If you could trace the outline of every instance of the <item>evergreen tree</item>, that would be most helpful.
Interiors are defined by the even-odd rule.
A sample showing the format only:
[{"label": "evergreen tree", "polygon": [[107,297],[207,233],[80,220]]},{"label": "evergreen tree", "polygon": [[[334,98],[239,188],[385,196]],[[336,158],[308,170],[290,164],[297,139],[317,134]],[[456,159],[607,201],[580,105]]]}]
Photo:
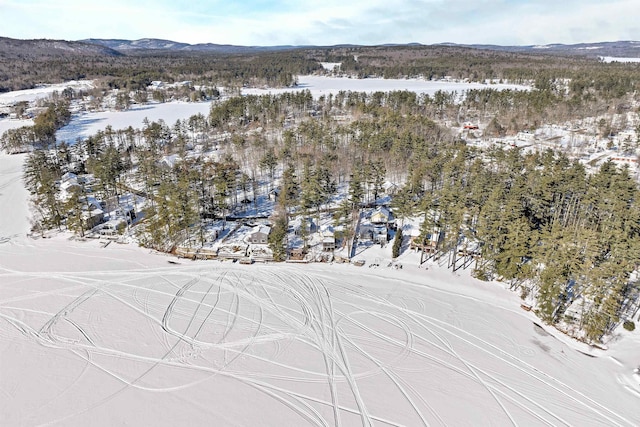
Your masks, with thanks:
[{"label": "evergreen tree", "polygon": [[391,206],[395,217],[400,220],[401,227],[404,224],[404,220],[409,217],[414,213],[416,207],[415,196],[408,187],[405,186],[397,192],[394,196],[392,200]]},{"label": "evergreen tree", "polygon": [[62,208],[66,216],[65,222],[67,229],[75,233],[81,237],[84,237],[84,234],[87,228],[87,225],[83,215],[85,212],[90,213],[87,209],[86,204],[83,200],[85,196],[82,189],[77,187],[72,187],[70,193],[66,201],[62,203]]},{"label": "evergreen tree", "polygon": [[290,209],[298,204],[299,188],[293,165],[289,165],[283,174],[282,183],[282,190],[280,193],[278,200],[280,206],[284,211],[288,217]]},{"label": "evergreen tree", "polygon": [[35,209],[38,214],[35,219],[37,227],[41,229],[60,227],[62,220],[62,211],[61,204],[58,197],[58,187],[56,183],[61,174],[57,164],[44,150],[36,150],[26,157],[23,173],[23,178],[27,189],[31,194],[31,201]]},{"label": "evergreen tree", "polygon": [[396,258],[400,255],[403,242],[403,235],[402,228],[398,228],[396,232],[392,248],[392,258]]},{"label": "evergreen tree", "polygon": [[361,165],[357,163],[353,166],[353,170],[349,184],[349,199],[351,203],[353,209],[359,208],[362,201],[364,195],[363,184],[363,173]]},{"label": "evergreen tree", "polygon": [[281,211],[275,216],[268,239],[268,244],[273,254],[274,260],[278,262],[285,260],[287,255],[286,238],[288,225],[285,213]]}]

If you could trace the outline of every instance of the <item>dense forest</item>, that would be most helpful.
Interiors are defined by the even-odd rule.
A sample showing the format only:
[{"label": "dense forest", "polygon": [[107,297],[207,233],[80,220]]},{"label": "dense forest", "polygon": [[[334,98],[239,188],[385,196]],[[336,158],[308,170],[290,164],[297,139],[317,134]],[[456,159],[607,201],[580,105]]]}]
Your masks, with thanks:
[{"label": "dense forest", "polygon": [[106,87],[140,90],[156,79],[168,82],[189,80],[197,84],[238,87],[267,85],[273,87],[289,86],[295,84],[295,76],[321,72],[320,61],[339,62],[342,73],[361,78],[378,76],[388,78],[421,77],[431,79],[448,77],[481,82],[487,80],[518,82],[527,82],[539,79],[546,82],[571,81],[573,93],[579,97],[602,96],[609,100],[637,90],[639,65],[602,63],[592,58],[580,56],[565,56],[497,51],[451,46],[411,46],[295,48],[262,52],[227,54],[207,52],[184,52],[145,50],[122,53],[100,46],[77,42],[67,42],[39,41],[22,41],[0,38],[0,92],[30,88],[43,83],[53,83],[77,79],[99,79]]},{"label": "dense forest", "polygon": [[[274,96],[236,96],[219,98],[213,91],[192,97],[196,90],[192,84],[183,95],[193,101],[214,98],[208,116],[197,115],[174,124],[147,121],[142,128],[118,130],[108,128],[71,146],[57,143],[54,132],[70,120],[69,104],[84,94],[63,93],[45,102],[34,126],[9,131],[0,138],[0,145],[11,152],[34,149],[27,158],[24,175],[34,206],[34,229],[67,228],[82,236],[90,228],[83,216],[91,195],[104,201],[132,191],[149,199],[138,237],[142,244],[163,250],[186,235],[202,239],[207,220],[225,217],[248,201],[254,203],[261,191],[281,190],[270,239],[277,260],[285,255],[283,233],[292,212],[308,215],[332,208],[336,224],[348,235],[352,213],[380,198],[385,181],[398,184],[390,205],[401,224],[408,218],[420,218],[420,243],[438,230],[444,237],[438,256],[450,256],[453,265],[474,246],[474,275],[484,280],[501,279],[533,305],[539,317],[589,342],[597,343],[636,308],[639,295],[636,274],[640,257],[639,187],[629,170],[608,162],[589,172],[582,163],[558,150],[525,150],[496,146],[486,149],[472,147],[456,129],[465,121],[484,122],[484,137],[499,137],[551,123],[637,111],[638,68],[634,65],[604,64],[588,59],[480,51],[458,47],[405,47],[305,49],[245,55],[159,54],[66,56],[53,58],[25,58],[0,65],[0,84],[4,90],[23,88],[44,80],[100,78],[104,89],[125,89],[121,107],[148,99],[141,94],[153,80],[175,81],[188,80],[210,87],[256,85],[291,86],[297,75],[322,71],[318,61],[341,62],[340,73],[357,76],[452,78],[530,83],[531,91],[469,90],[461,100],[458,94],[439,92],[431,96],[411,92],[341,93],[314,99],[308,90]],[[65,172],[90,173],[94,180],[82,182],[71,197],[61,198],[58,183]],[[340,191],[346,196],[338,207],[329,204]],[[602,125],[603,135],[616,132],[611,121]],[[626,150],[636,154],[639,142],[633,141]],[[401,251],[401,233],[393,251]],[[32,73],[15,73],[29,67]],[[179,160],[168,163],[168,155]]]}]

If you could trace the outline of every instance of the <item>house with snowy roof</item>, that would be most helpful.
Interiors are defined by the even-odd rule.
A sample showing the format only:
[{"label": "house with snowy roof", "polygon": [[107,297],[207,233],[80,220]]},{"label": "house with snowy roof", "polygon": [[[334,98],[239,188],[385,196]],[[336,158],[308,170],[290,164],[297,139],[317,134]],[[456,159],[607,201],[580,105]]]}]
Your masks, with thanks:
[{"label": "house with snowy roof", "polygon": [[60,186],[61,194],[65,199],[75,190],[81,191],[81,186],[78,182],[77,180],[69,180],[61,182]]},{"label": "house with snowy roof", "polygon": [[329,226],[322,226],[320,232],[322,239],[322,250],[325,252],[330,252],[334,251],[336,247],[336,243],[335,234],[333,227]]},{"label": "house with snowy roof", "polygon": [[313,233],[317,232],[317,226],[313,219],[309,217],[298,216],[291,222],[294,232],[295,236],[300,236],[304,234],[309,235]]},{"label": "house with snowy roof", "polygon": [[375,225],[391,225],[394,221],[393,215],[389,209],[384,206],[379,206],[371,215],[370,222]]},{"label": "house with snowy roof", "polygon": [[83,210],[81,216],[85,226],[87,229],[91,229],[104,222],[104,211],[98,208],[91,207],[87,207],[87,208]]},{"label": "house with snowy roof", "polygon": [[359,231],[358,235],[359,239],[364,240],[370,240],[376,243],[381,243],[383,244],[388,242],[388,229],[386,224],[364,224],[359,227]]},{"label": "house with snowy roof", "polygon": [[164,156],[160,159],[159,164],[160,167],[168,170],[174,168],[177,162],[181,161],[180,155],[176,154],[171,154],[173,155],[168,155]]},{"label": "house with snowy roof", "polygon": [[255,244],[267,244],[269,235],[271,231],[271,227],[264,225],[258,225],[252,229],[248,237],[248,243]]}]

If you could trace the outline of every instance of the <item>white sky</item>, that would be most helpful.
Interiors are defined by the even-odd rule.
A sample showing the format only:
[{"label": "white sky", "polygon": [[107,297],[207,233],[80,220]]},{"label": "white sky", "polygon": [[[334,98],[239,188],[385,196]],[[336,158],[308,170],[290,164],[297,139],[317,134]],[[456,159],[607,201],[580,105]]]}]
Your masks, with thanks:
[{"label": "white sky", "polygon": [[279,1],[251,0],[239,2],[216,0],[201,1],[167,0],[112,0],[108,2],[87,0],[0,0],[0,14],[3,22],[0,36],[25,39],[38,38],[77,40],[87,38],[120,38],[124,39],[159,38],[190,43],[224,43],[242,45],[272,45],[295,44],[331,45],[344,43],[363,44],[404,43],[415,42],[426,44],[446,42],[515,45],[631,40],[640,39],[640,24],[637,18],[638,0],[536,0],[367,0]]}]

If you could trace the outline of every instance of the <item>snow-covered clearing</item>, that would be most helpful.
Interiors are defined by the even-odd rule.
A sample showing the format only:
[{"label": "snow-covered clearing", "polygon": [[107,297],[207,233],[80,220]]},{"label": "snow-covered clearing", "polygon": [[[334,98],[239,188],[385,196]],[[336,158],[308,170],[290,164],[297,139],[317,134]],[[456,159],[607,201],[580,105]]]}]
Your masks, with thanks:
[{"label": "snow-covered clearing", "polygon": [[78,138],[86,138],[94,135],[99,131],[103,131],[107,126],[111,126],[114,130],[126,129],[130,126],[136,129],[142,128],[145,117],[150,121],[158,121],[162,119],[167,125],[172,126],[178,119],[182,120],[198,114],[209,115],[211,102],[192,103],[176,101],[156,104],[149,104],[142,106],[137,106],[125,111],[110,111],[83,113],[78,115],[74,115],[70,123],[57,132],[56,137],[59,142],[65,141],[69,143],[75,142]]},{"label": "snow-covered clearing", "polygon": [[94,87],[93,82],[89,80],[81,80],[79,81],[73,81],[57,84],[45,85],[32,89],[13,91],[0,94],[0,106],[7,105],[13,105],[19,102],[32,102],[38,99],[46,98],[54,92],[62,92],[64,89],[69,88],[76,90],[89,90]]},{"label": "snow-covered clearing", "polygon": [[25,154],[15,155],[8,155],[0,150],[0,244],[4,243],[13,238],[23,237],[29,232],[30,228],[29,217],[27,207],[28,193],[22,182],[23,163],[26,156]]},{"label": "snow-covered clearing", "polygon": [[636,63],[640,62],[640,58],[636,57],[600,57],[600,59],[604,62],[609,63],[613,62],[628,63]]},{"label": "snow-covered clearing", "polygon": [[338,68],[340,67],[342,63],[340,62],[320,62],[320,63],[324,70],[331,71],[335,70],[337,66]]},{"label": "snow-covered clearing", "polygon": [[[0,390],[0,415],[3,425],[305,425],[523,425],[640,426],[638,377],[631,374],[638,363],[639,333],[627,333],[607,351],[586,355],[559,333],[537,326],[533,314],[520,310],[518,296],[495,284],[485,283],[432,266],[419,270],[414,253],[402,257],[403,270],[320,264],[296,265],[239,265],[228,262],[191,262],[153,253],[134,246],[74,241],[63,234],[35,240],[28,237],[27,196],[19,177],[23,156],[1,156],[0,161]],[[370,256],[384,256],[373,248]]]},{"label": "snow-covered clearing", "polygon": [[528,86],[509,84],[488,84],[447,81],[436,81],[421,79],[392,79],[372,78],[360,79],[341,77],[311,76],[298,76],[298,87],[277,89],[269,88],[264,89],[252,88],[243,88],[241,93],[254,95],[275,94],[305,90],[309,90],[314,98],[331,94],[335,95],[342,91],[350,91],[371,93],[378,91],[384,92],[405,90],[421,94],[434,95],[437,91],[450,92],[457,92],[460,96],[465,91],[472,89],[519,90],[531,90]]},{"label": "snow-covered clearing", "polygon": [[0,136],[8,130],[22,127],[27,126],[33,126],[34,123],[33,120],[19,119],[8,119],[0,119]]}]

